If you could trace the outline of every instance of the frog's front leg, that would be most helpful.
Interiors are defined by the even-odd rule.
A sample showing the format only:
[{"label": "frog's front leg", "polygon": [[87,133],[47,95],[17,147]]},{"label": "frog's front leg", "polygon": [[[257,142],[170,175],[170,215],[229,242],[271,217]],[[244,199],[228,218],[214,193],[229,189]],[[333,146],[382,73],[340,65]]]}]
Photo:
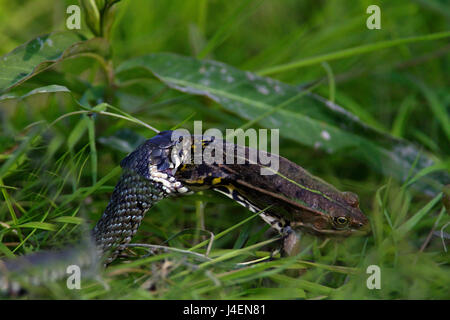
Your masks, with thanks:
[{"label": "frog's front leg", "polygon": [[261,213],[260,217],[273,228],[278,231],[282,238],[283,243],[282,244],[282,250],[289,256],[295,255],[299,252],[300,248],[300,235],[295,232],[290,226],[289,222],[282,218],[277,216],[272,215],[265,213]]},{"label": "frog's front leg", "polygon": [[283,227],[281,231],[281,233],[283,237],[283,249],[285,253],[289,256],[293,256],[299,253],[300,249],[300,234],[299,234],[293,230],[292,229],[288,224],[287,226]]}]

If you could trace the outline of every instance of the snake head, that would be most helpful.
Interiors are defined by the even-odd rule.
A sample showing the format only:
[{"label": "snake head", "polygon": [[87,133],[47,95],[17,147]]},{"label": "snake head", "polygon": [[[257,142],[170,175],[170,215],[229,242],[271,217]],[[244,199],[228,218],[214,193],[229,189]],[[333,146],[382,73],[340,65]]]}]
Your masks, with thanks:
[{"label": "snake head", "polygon": [[148,139],[122,160],[120,164],[122,168],[131,170],[149,179],[152,169],[157,171],[173,175],[181,163],[182,158],[174,158],[173,153],[177,153],[179,149],[182,149],[182,139],[177,138],[172,140],[173,131],[164,131],[150,139]]},{"label": "snake head", "polygon": [[186,155],[190,149],[189,139],[185,139],[183,135],[173,133],[178,131],[164,131],[152,138],[146,141],[122,160],[120,164],[122,168],[136,173],[149,180],[162,184],[164,189],[168,193],[184,193],[190,191],[185,187],[181,183],[175,179],[174,175],[179,167],[183,162]]}]

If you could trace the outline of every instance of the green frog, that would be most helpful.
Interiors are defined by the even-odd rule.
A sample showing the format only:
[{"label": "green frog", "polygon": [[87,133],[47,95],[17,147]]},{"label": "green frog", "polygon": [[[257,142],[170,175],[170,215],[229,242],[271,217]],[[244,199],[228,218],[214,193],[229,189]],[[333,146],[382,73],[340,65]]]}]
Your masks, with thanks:
[{"label": "green frog", "polygon": [[[328,236],[339,236],[362,235],[367,233],[369,226],[369,221],[360,209],[358,196],[351,192],[342,192],[319,178],[314,176],[298,165],[280,156],[230,143],[212,137],[192,136],[191,160],[197,146],[201,146],[202,153],[209,147],[208,153],[214,157],[219,150],[223,159],[233,159],[233,161],[203,161],[199,164],[187,163],[179,167],[175,175],[176,179],[193,191],[210,189],[223,194],[254,212],[259,212],[262,219],[284,236],[284,250],[289,255],[295,254],[298,249],[298,238],[295,231],[300,230],[317,235]],[[263,168],[267,171],[271,170],[267,165],[263,165],[259,159],[278,159],[278,170],[274,170],[269,174],[261,174]],[[256,160],[251,155],[258,155]]]}]

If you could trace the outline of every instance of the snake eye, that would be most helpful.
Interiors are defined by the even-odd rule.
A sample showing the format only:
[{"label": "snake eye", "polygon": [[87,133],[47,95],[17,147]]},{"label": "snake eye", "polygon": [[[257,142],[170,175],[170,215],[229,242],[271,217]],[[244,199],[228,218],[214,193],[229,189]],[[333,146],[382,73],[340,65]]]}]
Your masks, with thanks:
[{"label": "snake eye", "polygon": [[337,216],[339,217],[334,217],[333,221],[334,221],[335,226],[338,228],[342,228],[346,226],[348,226],[347,225],[349,221],[350,220],[343,216]]}]

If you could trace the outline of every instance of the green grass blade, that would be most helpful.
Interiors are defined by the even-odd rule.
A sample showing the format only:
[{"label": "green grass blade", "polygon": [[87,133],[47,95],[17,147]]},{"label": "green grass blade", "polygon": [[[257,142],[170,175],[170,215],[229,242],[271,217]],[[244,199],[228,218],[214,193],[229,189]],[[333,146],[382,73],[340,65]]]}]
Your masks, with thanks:
[{"label": "green grass blade", "polygon": [[440,201],[443,195],[442,191],[430,201],[421,209],[416,213],[407,221],[400,226],[395,232],[395,235],[399,238],[403,238],[406,234],[407,233],[411,231],[414,227],[425,215],[429,213],[434,206]]},{"label": "green grass blade", "polygon": [[[242,17],[240,18],[241,15],[245,17],[249,15],[253,10],[247,10],[254,0],[245,0],[240,2],[240,4],[226,20],[226,21],[217,31],[214,35],[208,42],[198,55],[198,58],[203,58],[223,42],[224,42],[231,33],[239,24],[237,20],[242,20]],[[259,5],[263,1],[258,0]]]},{"label": "green grass blade", "polygon": [[425,35],[378,42],[359,46],[317,56],[296,61],[289,63],[260,70],[257,74],[264,75],[268,75],[293,70],[301,67],[314,65],[325,61],[329,62],[330,61],[350,57],[357,55],[368,53],[380,50],[405,44],[418,42],[421,41],[431,41],[439,39],[444,39],[450,36],[450,31],[449,31]]},{"label": "green grass blade", "polygon": [[45,230],[50,231],[56,231],[57,229],[57,228],[54,224],[43,222],[28,222],[22,224],[11,226],[14,228],[29,228]]}]

